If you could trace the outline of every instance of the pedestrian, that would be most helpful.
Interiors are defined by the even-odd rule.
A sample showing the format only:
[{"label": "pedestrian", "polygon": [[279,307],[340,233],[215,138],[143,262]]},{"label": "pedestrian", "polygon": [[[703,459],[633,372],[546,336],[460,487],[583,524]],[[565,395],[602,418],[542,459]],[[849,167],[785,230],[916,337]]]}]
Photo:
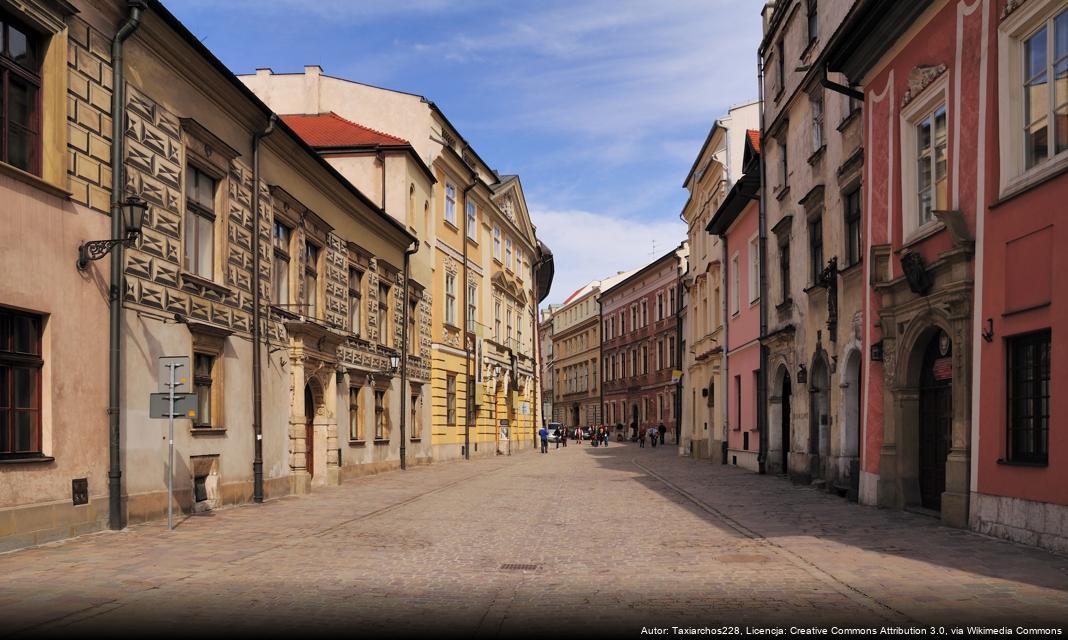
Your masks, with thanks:
[{"label": "pedestrian", "polygon": [[554,430],[555,446],[556,449],[559,449],[560,445],[560,439],[561,435],[559,425]]},{"label": "pedestrian", "polygon": [[655,427],[650,427],[648,431],[649,432],[650,440],[652,448],[655,448],[657,446],[658,436],[658,432]]},{"label": "pedestrian", "polygon": [[566,426],[561,426],[561,435],[560,439],[562,440],[562,445],[566,448],[568,439],[567,434],[567,430]]},{"label": "pedestrian", "polygon": [[603,446],[607,447],[609,440],[609,431],[607,427],[602,427],[602,434]]},{"label": "pedestrian", "polygon": [[660,423],[659,428],[658,426],[659,437],[661,444],[666,443],[666,428],[663,423]]},{"label": "pedestrian", "polygon": [[639,444],[639,448],[644,448],[646,441],[646,433],[644,429],[639,432],[638,438]]},{"label": "pedestrian", "polygon": [[543,426],[538,432],[540,437],[541,445],[541,453],[547,453],[548,449],[548,433],[547,429]]}]

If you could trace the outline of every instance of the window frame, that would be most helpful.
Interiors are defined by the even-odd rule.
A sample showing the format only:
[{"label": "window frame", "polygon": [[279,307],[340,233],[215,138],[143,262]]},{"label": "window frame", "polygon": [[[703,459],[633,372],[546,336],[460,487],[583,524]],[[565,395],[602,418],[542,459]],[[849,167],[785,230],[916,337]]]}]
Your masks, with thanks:
[{"label": "window frame", "polygon": [[[363,303],[365,280],[366,274],[364,270],[350,263],[348,271],[349,310],[348,317],[350,331],[358,337],[363,335],[364,316],[362,307]],[[353,287],[353,277],[355,273],[358,283],[355,289]]]},{"label": "window frame", "polygon": [[446,426],[456,426],[457,422],[457,407],[456,403],[457,397],[457,376],[453,373],[446,373]]},{"label": "window frame", "polygon": [[731,257],[730,262],[730,314],[732,318],[740,313],[740,254],[736,250]]},{"label": "window frame", "polygon": [[444,185],[444,203],[443,220],[455,228],[457,226],[456,209],[456,187],[450,182],[446,181]]},{"label": "window frame", "polygon": [[[857,186],[843,194],[842,198],[843,204],[843,235],[846,262],[845,266],[849,267],[860,263],[863,259],[864,250],[863,242],[861,188]],[[855,202],[855,208],[851,206]]]},{"label": "window frame", "polygon": [[[291,300],[290,280],[291,258],[291,246],[294,229],[276,217],[272,224],[272,284],[271,291],[273,296],[278,298],[272,301],[276,305],[284,307],[289,305]],[[283,228],[285,235],[284,243],[279,242],[278,230]],[[280,298],[284,293],[284,301]],[[281,262],[282,268],[278,269]]]},{"label": "window frame", "polygon": [[322,248],[305,235],[302,259],[303,264],[302,275],[302,298],[301,303],[302,315],[314,319],[318,318],[319,294],[319,264],[322,254]]},{"label": "window frame", "polygon": [[444,320],[445,324],[453,327],[457,327],[456,306],[457,302],[456,293],[456,274],[447,272],[444,274],[445,282],[445,299]]},{"label": "window frame", "polygon": [[[949,73],[945,72],[917,95],[900,112],[901,168],[901,201],[903,242],[906,244],[927,233],[940,223],[933,213],[930,220],[921,223],[919,207],[918,145],[917,126],[930,116],[934,126],[934,113],[940,109],[945,109],[946,121],[946,207],[952,207],[951,183],[952,149],[948,143],[954,114],[949,108],[950,102],[948,77]],[[933,169],[931,189],[935,197],[932,201],[932,210],[937,209],[935,173]],[[935,160],[934,131],[932,127],[931,160]]]},{"label": "window frame", "polygon": [[[0,441],[0,460],[45,457],[43,425],[44,335],[46,316],[0,306],[0,371],[7,371],[6,378],[0,375],[0,414],[5,414],[9,426],[7,438],[9,442]],[[15,407],[13,369],[28,369],[34,385],[29,407]],[[16,351],[14,346],[15,334],[14,318],[28,320],[35,333],[32,342],[35,353]],[[20,412],[32,413],[29,448],[16,451],[14,446],[16,426],[16,415]]]},{"label": "window frame", "polygon": [[477,208],[475,203],[468,198],[465,203],[465,234],[468,239],[477,242],[478,236]]},{"label": "window frame", "polygon": [[362,394],[364,385],[359,383],[350,383],[348,388],[349,402],[349,442],[364,442],[364,422],[362,414],[363,401]]},{"label": "window frame", "polygon": [[[183,194],[185,205],[183,220],[184,227],[182,236],[183,252],[182,268],[185,273],[214,282],[216,272],[218,231],[216,227],[219,223],[219,195],[223,180],[216,172],[188,159],[185,165],[184,178],[186,182]],[[191,177],[202,176],[212,182],[211,209],[205,204],[189,195],[189,182]],[[212,233],[206,245],[210,251],[206,267],[208,273],[201,273],[201,226],[205,223]],[[190,232],[194,233],[191,240]],[[191,249],[195,254],[190,255]]]},{"label": "window frame", "polygon": [[747,263],[747,279],[748,293],[747,297],[750,306],[757,304],[760,298],[759,291],[759,241],[758,234],[755,234],[749,238],[747,245],[748,258]]},{"label": "window frame", "polygon": [[392,428],[390,417],[387,389],[383,387],[373,387],[374,417],[374,425],[375,429],[374,438],[377,441],[388,441],[391,437]]},{"label": "window frame", "polygon": [[[823,211],[821,207],[814,213],[808,216],[806,226],[808,237],[809,278],[811,287],[817,284],[825,266],[824,264]],[[818,233],[813,232],[818,226]]]},{"label": "window frame", "polygon": [[[1007,337],[1005,341],[1006,365],[1006,431],[1006,462],[1045,466],[1049,464],[1049,439],[1052,378],[1052,332],[1050,328],[1047,328]],[[1045,344],[1046,352],[1044,359],[1045,371],[1042,371],[1043,358],[1036,358],[1031,370],[1033,385],[1036,381],[1039,386],[1044,380],[1046,387],[1046,395],[1041,395],[1041,390],[1030,389],[1033,395],[1028,397],[1032,419],[1041,415],[1042,399],[1046,402],[1045,427],[1030,426],[1032,452],[1028,454],[1021,454],[1014,451],[1015,431],[1022,428],[1016,426],[1018,418],[1016,411],[1017,404],[1014,392],[1017,383],[1014,374],[1019,369],[1014,360],[1017,349],[1040,346]]]},{"label": "window frame", "polygon": [[[1024,88],[1024,42],[1044,26],[1052,26],[1053,19],[1068,8],[1061,0],[1031,0],[1021,4],[998,25],[998,118],[1000,166],[999,177],[999,199],[1005,199],[1039,185],[1049,178],[1068,169],[1068,152],[1055,153],[1031,168],[1026,168],[1023,102],[1015,90]],[[1054,132],[1052,126],[1046,137],[1052,141]],[[1047,74],[1053,65],[1047,59]],[[1049,43],[1056,39],[1052,37],[1047,36]],[[1047,118],[1053,113],[1047,108]]]},{"label": "window frame", "polygon": [[[0,58],[0,95],[4,96],[0,108],[0,161],[15,168],[38,177],[42,176],[44,145],[42,94],[45,88],[42,68],[49,38],[36,29],[29,28],[26,22],[9,11],[0,11],[0,24],[2,31]],[[12,74],[28,86],[33,95],[29,102],[30,114],[26,125],[11,123],[7,100]],[[10,130],[13,125],[29,137],[28,146],[29,161],[24,167],[10,161]],[[13,26],[26,38],[27,51],[33,59],[29,67],[16,61],[8,52],[9,32]]]},{"label": "window frame", "polygon": [[492,256],[497,262],[501,262],[502,258],[502,249],[501,230],[500,225],[494,224],[493,229],[493,247]]},{"label": "window frame", "polygon": [[391,300],[393,292],[393,288],[387,278],[380,276],[378,282],[377,318],[379,333],[378,331],[379,344],[386,347],[394,347],[393,330],[393,317]]}]

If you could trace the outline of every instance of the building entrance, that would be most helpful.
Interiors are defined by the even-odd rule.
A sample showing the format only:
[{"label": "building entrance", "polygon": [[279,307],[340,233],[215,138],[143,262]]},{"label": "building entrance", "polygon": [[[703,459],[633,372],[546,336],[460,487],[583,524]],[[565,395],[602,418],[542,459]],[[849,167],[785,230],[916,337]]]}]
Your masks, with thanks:
[{"label": "building entrance", "polygon": [[952,422],[952,376],[951,343],[948,335],[940,331],[930,341],[925,351],[920,383],[919,408],[919,480],[922,507],[941,511],[941,498],[946,486],[946,461],[949,452]]}]

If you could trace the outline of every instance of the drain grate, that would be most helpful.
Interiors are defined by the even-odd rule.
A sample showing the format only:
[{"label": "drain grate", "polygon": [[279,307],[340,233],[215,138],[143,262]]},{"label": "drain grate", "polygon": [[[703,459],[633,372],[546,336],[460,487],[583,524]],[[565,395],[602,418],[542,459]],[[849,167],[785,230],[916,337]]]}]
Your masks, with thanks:
[{"label": "drain grate", "polygon": [[527,564],[507,563],[500,566],[500,570],[511,571],[532,571],[537,569],[539,565],[537,564]]}]

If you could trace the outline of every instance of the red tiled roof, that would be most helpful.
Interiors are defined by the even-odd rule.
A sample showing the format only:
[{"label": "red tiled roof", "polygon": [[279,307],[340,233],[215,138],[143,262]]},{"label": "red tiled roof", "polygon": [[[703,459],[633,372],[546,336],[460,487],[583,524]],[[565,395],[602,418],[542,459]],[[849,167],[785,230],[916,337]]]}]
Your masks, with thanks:
[{"label": "red tiled roof", "polygon": [[409,145],[408,141],[358,124],[345,119],[333,112],[314,115],[282,115],[282,120],[313,148],[362,146],[373,145]]},{"label": "red tiled roof", "polygon": [[747,130],[747,135],[751,144],[756,152],[761,152],[760,135],[759,131],[755,130]]}]

